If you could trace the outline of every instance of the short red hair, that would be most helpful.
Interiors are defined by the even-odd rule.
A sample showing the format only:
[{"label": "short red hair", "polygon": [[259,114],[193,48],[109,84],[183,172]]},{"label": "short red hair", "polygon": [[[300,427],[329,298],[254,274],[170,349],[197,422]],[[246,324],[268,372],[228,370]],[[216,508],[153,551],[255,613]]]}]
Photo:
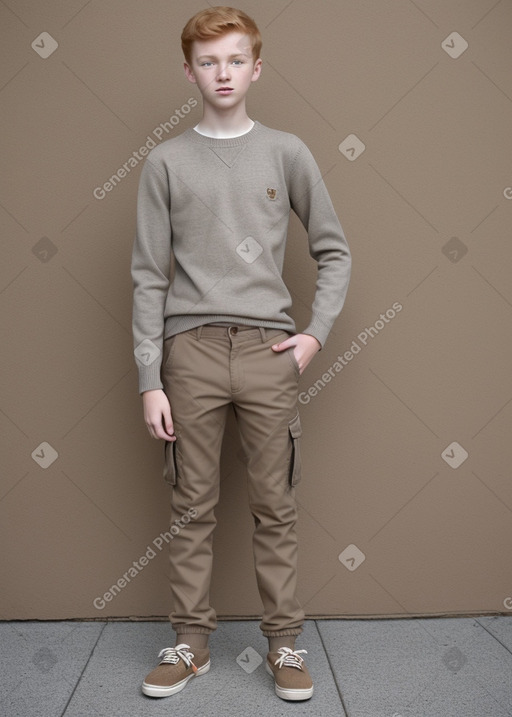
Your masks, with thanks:
[{"label": "short red hair", "polygon": [[253,58],[255,62],[260,56],[262,44],[261,34],[254,20],[241,10],[226,6],[216,6],[200,11],[188,21],[183,30],[181,37],[181,42],[183,53],[188,64],[191,65],[192,44],[197,40],[206,40],[222,36],[234,31],[241,32],[249,36],[251,42]]}]

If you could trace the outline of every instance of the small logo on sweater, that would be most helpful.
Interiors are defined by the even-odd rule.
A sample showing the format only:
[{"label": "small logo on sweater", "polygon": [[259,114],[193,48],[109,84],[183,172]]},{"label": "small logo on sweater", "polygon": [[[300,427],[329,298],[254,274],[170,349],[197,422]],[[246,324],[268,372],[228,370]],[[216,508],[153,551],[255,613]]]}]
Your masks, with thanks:
[{"label": "small logo on sweater", "polygon": [[273,188],[267,188],[267,195],[270,200],[274,200],[276,199],[277,189]]}]

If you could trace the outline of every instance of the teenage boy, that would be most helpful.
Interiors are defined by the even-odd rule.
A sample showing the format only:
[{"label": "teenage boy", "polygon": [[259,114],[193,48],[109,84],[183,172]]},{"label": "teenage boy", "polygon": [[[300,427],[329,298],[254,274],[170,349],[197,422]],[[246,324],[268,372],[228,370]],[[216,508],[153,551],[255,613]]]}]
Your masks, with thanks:
[{"label": "teenage boy", "polygon": [[[295,487],[301,477],[299,443],[301,428],[297,406],[298,378],[323,344],[344,303],[349,280],[351,260],[347,243],[315,161],[305,144],[294,135],[269,128],[247,117],[246,94],[261,72],[261,38],[255,22],[241,11],[224,6],[205,9],[189,20],[182,33],[185,77],[197,86],[203,98],[203,116],[197,125],[151,150],[141,172],[132,263],[134,290],[133,332],[145,421],[152,437],[165,440],[165,476],[171,487],[171,521],[193,515],[174,535],[169,547],[173,608],[169,618],[177,636],[175,646],[160,651],[161,662],[143,681],[142,692],[153,697],[169,696],[183,689],[191,677],[206,673],[210,667],[208,636],[217,627],[216,614],[209,602],[215,508],[219,495],[219,457],[228,408],[233,406],[247,460],[249,503],[254,522],[253,549],[257,582],[264,609],[260,628],[270,643],[266,666],[273,678],[277,696],[290,700],[308,699],[313,694],[313,683],[294,638],[303,631],[304,613],[296,595],[297,540]],[[292,299],[283,281],[282,271],[290,209],[295,211],[308,233],[309,251],[318,264],[318,277],[310,324],[298,334],[288,313]]]}]

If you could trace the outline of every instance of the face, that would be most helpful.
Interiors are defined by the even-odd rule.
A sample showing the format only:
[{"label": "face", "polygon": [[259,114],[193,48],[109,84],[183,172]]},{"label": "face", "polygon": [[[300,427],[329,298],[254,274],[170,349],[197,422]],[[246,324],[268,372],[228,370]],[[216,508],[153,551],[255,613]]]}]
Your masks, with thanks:
[{"label": "face", "polygon": [[203,101],[217,108],[231,108],[243,101],[252,82],[257,80],[261,71],[261,58],[254,62],[249,37],[239,32],[232,32],[221,37],[204,41],[194,41],[192,49],[191,65],[185,63],[184,67],[187,78],[197,85],[203,97]]}]

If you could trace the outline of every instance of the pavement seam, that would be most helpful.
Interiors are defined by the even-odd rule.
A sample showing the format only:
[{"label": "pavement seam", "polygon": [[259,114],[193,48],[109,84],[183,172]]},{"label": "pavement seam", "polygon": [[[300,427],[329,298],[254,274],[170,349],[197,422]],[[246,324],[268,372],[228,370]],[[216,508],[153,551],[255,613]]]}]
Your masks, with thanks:
[{"label": "pavement seam", "polygon": [[108,624],[106,621],[98,636],[91,650],[88,658],[84,666],[68,699],[64,707],[60,717],[64,717],[67,711],[73,697],[92,658],[101,637]]},{"label": "pavement seam", "polygon": [[342,692],[332,665],[329,654],[327,650],[321,633],[319,629],[317,624],[317,620],[313,620],[318,635],[323,648],[337,691],[339,696],[340,702],[343,712],[342,717],[349,717],[349,714],[343,698]]}]

